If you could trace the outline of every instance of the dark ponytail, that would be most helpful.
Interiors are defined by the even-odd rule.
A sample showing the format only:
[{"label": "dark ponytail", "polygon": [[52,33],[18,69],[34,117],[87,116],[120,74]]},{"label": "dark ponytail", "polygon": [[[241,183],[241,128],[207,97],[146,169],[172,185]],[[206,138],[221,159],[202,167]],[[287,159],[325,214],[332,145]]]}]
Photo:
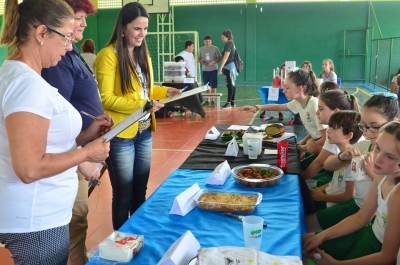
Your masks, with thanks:
[{"label": "dark ponytail", "polygon": [[308,71],[301,69],[297,69],[299,70],[292,71],[287,74],[287,78],[291,80],[296,86],[303,86],[304,88],[304,94],[309,95],[316,97],[320,94],[319,93],[318,84],[316,80],[315,73],[311,70],[312,71]]},{"label": "dark ponytail", "polygon": [[357,98],[353,95],[351,95],[346,92],[339,90],[330,90],[319,96],[319,100],[323,101],[328,108],[332,110],[338,109],[341,110],[351,110],[359,112],[359,107]]}]

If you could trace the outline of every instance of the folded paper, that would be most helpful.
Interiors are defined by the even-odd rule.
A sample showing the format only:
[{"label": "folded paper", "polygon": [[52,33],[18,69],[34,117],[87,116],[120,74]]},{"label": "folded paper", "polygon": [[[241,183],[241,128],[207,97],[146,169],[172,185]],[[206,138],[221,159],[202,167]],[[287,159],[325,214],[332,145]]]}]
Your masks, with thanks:
[{"label": "folded paper", "polygon": [[205,137],[205,139],[212,140],[216,140],[220,136],[220,132],[213,126],[207,133]]},{"label": "folded paper", "polygon": [[264,154],[269,155],[277,155],[278,153],[277,149],[265,149],[264,152]]},{"label": "folded paper", "polygon": [[229,130],[249,130],[247,129],[251,126],[239,125],[232,125],[228,128],[226,129]]},{"label": "folded paper", "polygon": [[269,88],[268,93],[268,101],[278,101],[279,99],[279,88],[271,88],[273,87]]},{"label": "folded paper", "polygon": [[183,81],[183,83],[194,83],[195,82],[194,78],[184,78]]},{"label": "folded paper", "polygon": [[239,148],[238,143],[237,143],[235,138],[233,138],[229,143],[227,149],[225,153],[225,156],[232,156],[237,157],[239,150]]},{"label": "folded paper", "polygon": [[198,183],[193,184],[193,185],[183,192],[176,197],[175,197],[172,208],[170,212],[170,214],[174,214],[184,216],[193,209],[196,205],[195,200],[194,202],[194,197],[196,194],[200,189]]},{"label": "folded paper", "polygon": [[184,265],[188,264],[190,260],[197,255],[197,252],[201,247],[198,241],[191,232],[192,231],[188,230],[176,241],[174,242],[162,258],[157,265]]},{"label": "folded paper", "polygon": [[217,166],[206,181],[207,184],[214,185],[224,185],[227,179],[230,175],[231,173],[231,169],[226,159],[225,161]]}]

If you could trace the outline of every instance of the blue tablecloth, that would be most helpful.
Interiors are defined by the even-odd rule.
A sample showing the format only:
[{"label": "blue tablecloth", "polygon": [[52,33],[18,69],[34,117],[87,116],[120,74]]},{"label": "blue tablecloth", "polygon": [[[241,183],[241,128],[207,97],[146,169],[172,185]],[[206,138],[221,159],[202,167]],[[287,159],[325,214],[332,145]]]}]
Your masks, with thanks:
[{"label": "blue tablecloth", "polygon": [[[175,197],[196,182],[203,188],[213,188],[229,190],[256,191],[262,193],[263,197],[262,201],[251,215],[257,215],[263,217],[268,226],[263,232],[261,251],[276,255],[293,255],[301,257],[301,235],[304,230],[304,218],[302,204],[297,175],[284,175],[277,185],[265,188],[254,188],[244,187],[235,183],[233,177],[229,177],[224,186],[212,186],[204,183],[212,171],[208,170],[193,170],[177,169],[165,181],[122,227],[119,231],[134,234],[144,235],[144,246],[140,253],[128,264],[137,264],[156,265],[170,246],[174,242],[186,231],[190,230],[200,243],[202,247],[233,246],[244,246],[244,242],[241,222],[223,215],[219,212],[200,210],[197,206],[185,216],[169,215]],[[96,255],[86,264],[106,264]]]}]

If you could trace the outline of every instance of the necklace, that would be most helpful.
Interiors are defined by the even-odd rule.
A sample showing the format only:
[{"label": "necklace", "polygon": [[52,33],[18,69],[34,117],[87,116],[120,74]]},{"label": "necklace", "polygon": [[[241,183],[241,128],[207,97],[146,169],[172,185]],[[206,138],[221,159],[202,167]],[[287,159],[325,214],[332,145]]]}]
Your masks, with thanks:
[{"label": "necklace", "polygon": [[136,64],[133,59],[133,57],[128,50],[128,56],[133,67],[134,68],[136,68]]}]

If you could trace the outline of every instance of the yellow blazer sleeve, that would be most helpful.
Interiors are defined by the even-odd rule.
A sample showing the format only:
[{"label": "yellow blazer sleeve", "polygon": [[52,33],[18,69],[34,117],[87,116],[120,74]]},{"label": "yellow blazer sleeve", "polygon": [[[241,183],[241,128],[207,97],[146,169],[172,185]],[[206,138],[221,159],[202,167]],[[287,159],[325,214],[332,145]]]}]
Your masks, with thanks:
[{"label": "yellow blazer sleeve", "polygon": [[[109,45],[98,53],[95,61],[96,77],[98,82],[98,86],[103,106],[106,112],[117,113],[129,115],[136,111],[146,103],[146,99],[141,99],[140,94],[140,89],[137,89],[137,93],[133,92],[125,95],[122,94],[121,83],[121,79],[118,64],[118,54],[114,51],[115,45]],[[139,84],[135,75],[132,73],[132,82],[134,86]]]}]

